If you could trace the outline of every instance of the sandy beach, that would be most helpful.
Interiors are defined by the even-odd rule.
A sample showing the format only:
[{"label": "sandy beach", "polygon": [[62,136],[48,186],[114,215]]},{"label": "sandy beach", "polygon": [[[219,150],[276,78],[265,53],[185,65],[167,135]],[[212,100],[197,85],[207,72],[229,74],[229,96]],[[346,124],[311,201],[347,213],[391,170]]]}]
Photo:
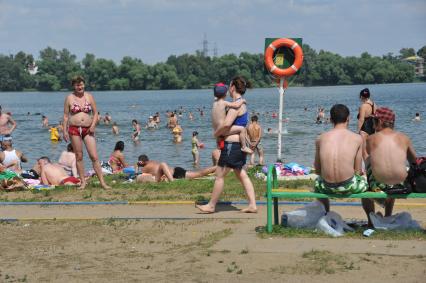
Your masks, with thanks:
[{"label": "sandy beach", "polygon": [[[0,230],[0,282],[138,282],[142,281],[227,282],[356,282],[368,280],[374,282],[422,282],[426,273],[426,243],[423,239],[412,240],[377,240],[369,238],[350,239],[316,238],[284,238],[277,236],[260,237],[255,228],[266,224],[266,207],[262,206],[258,214],[243,214],[238,212],[239,206],[222,206],[216,214],[200,215],[192,205],[100,205],[96,206],[0,206],[1,218],[16,219],[20,221],[1,221]],[[416,220],[426,223],[425,206],[407,206],[396,205],[396,212],[409,211]],[[335,207],[331,208],[346,218],[365,219],[361,207]],[[112,218],[139,218],[139,220],[116,220]],[[285,210],[293,210],[295,206],[281,206]]]}]

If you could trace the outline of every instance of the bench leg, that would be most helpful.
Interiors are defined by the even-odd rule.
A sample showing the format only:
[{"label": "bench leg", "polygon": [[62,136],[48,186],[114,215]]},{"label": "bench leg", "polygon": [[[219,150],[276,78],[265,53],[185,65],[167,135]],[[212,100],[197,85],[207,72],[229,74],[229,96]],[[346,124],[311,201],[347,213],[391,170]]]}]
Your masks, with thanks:
[{"label": "bench leg", "polygon": [[279,221],[278,208],[278,198],[273,198],[274,208],[274,223],[275,225],[279,225]]},{"label": "bench leg", "polygon": [[272,233],[272,198],[270,194],[268,194],[267,197],[267,226],[266,228],[268,233]]}]

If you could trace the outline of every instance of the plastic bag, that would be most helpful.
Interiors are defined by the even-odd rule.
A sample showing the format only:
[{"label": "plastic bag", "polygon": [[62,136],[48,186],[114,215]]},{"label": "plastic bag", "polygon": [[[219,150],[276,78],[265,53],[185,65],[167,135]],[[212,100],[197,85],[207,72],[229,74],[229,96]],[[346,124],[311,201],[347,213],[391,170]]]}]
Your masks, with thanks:
[{"label": "plastic bag", "polygon": [[383,217],[382,215],[371,212],[369,215],[373,225],[376,229],[381,230],[405,230],[409,229],[420,230],[422,229],[418,222],[412,219],[411,215],[407,212],[398,213],[388,217]]},{"label": "plastic bag", "polygon": [[316,226],[316,228],[331,236],[336,237],[338,237],[343,236],[345,231],[354,231],[353,229],[344,222],[341,216],[337,213],[333,211],[331,211],[324,216],[320,218]]},{"label": "plastic bag", "polygon": [[317,201],[310,203],[301,208],[288,212],[284,212],[282,216],[282,225],[285,226],[297,228],[314,228],[320,218],[326,214],[325,208],[321,202]]}]

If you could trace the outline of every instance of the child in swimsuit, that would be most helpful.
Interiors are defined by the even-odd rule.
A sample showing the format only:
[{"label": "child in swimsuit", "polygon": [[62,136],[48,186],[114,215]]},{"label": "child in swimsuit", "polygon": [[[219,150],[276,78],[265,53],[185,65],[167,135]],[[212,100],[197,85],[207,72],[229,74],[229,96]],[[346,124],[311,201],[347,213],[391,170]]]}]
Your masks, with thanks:
[{"label": "child in swimsuit", "polygon": [[[236,109],[246,102],[245,101],[244,98],[234,102],[229,102],[224,99],[228,90],[227,86],[222,83],[217,83],[214,88],[214,96],[216,97],[216,101],[213,103],[212,116],[213,127],[215,130],[225,121],[227,108],[232,108]],[[228,134],[238,134],[241,145],[241,151],[251,154],[253,151],[246,145],[247,139],[247,132],[245,127],[248,121],[248,112],[247,112],[241,116],[237,117],[230,129]],[[224,138],[217,138],[218,149],[223,149],[224,145]]]}]

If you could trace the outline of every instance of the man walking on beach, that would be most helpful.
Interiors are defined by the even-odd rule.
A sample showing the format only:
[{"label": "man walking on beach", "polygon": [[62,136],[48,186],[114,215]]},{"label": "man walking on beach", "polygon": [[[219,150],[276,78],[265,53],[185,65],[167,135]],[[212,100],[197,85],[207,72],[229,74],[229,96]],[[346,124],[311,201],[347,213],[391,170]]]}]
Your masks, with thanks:
[{"label": "man walking on beach", "polygon": [[[398,187],[403,188],[410,185],[407,179],[408,175],[406,164],[407,160],[411,163],[416,161],[416,154],[410,139],[404,134],[394,130],[395,116],[394,112],[390,109],[385,107],[377,108],[374,117],[374,124],[376,132],[367,138],[367,151],[369,158],[367,161],[367,175],[370,190],[377,191],[390,189]],[[367,215],[369,226],[373,226],[370,219],[370,212],[374,213],[375,209],[373,200],[369,199],[362,199],[363,207]],[[384,201],[385,212],[385,216],[391,216],[395,199],[389,198]]]},{"label": "man walking on beach", "polygon": [[249,125],[247,129],[247,133],[250,141],[250,147],[253,151],[253,152],[250,156],[250,165],[254,165],[255,156],[256,152],[257,152],[259,159],[259,165],[264,165],[264,161],[263,160],[264,156],[263,147],[261,143],[262,133],[263,132],[262,128],[258,122],[258,117],[259,116],[255,115],[251,117],[251,122]]},{"label": "man walking on beach", "polygon": [[[362,151],[362,139],[360,135],[354,133],[347,129],[349,121],[349,110],[345,105],[337,104],[330,109],[330,119],[334,126],[333,129],[320,135],[316,141],[315,166],[316,173],[319,175],[315,182],[315,192],[330,194],[345,194],[360,193],[366,191],[368,187],[366,180],[358,174],[361,174]],[[319,199],[324,205],[327,212],[329,211],[329,199]]]},{"label": "man walking on beach", "polygon": [[[4,141],[3,140],[4,136],[9,135],[13,132],[16,127],[16,123],[10,115],[5,113],[2,113],[2,108],[0,104],[0,142]],[[11,125],[10,129],[9,126],[9,125]]]}]

